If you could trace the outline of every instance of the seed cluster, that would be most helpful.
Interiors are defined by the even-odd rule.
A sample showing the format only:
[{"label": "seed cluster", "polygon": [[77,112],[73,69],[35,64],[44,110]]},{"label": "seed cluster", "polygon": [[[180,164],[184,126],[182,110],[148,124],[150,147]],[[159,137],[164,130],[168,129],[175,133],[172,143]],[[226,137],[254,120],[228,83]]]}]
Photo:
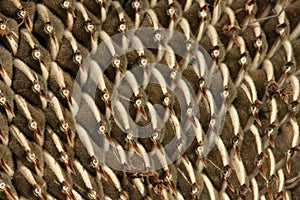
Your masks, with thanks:
[{"label": "seed cluster", "polygon": [[[31,1],[12,0],[0,2],[0,199],[145,199],[300,199],[299,187],[300,175],[299,103],[300,49],[300,1],[286,0],[222,0],[160,0],[134,0],[130,1],[84,0]],[[186,59],[177,56],[175,46],[165,42],[171,38],[157,31],[151,40],[138,32],[129,44],[125,31],[141,27],[164,28],[182,33],[186,39],[182,43]],[[223,129],[218,126],[217,102],[206,67],[212,65],[211,72],[220,71],[221,94],[226,110]],[[148,138],[139,138],[129,119],[140,126],[150,126],[153,134]],[[150,63],[162,63],[170,70],[171,88],[166,87],[168,81],[163,72],[150,67]],[[176,156],[174,152],[165,152],[164,147],[175,138],[175,148],[182,156],[169,163]],[[172,90],[172,86],[181,88],[183,100],[187,106],[183,111],[179,99]],[[200,44],[209,54],[194,52],[191,40]],[[105,54],[101,57],[95,57],[88,63],[93,67],[86,68],[84,60],[89,55],[96,55],[100,52]],[[196,137],[185,150],[188,131]],[[114,91],[123,82],[117,101],[113,97]],[[140,77],[132,72],[140,65],[144,69]],[[79,97],[71,92],[76,85],[83,94]],[[183,120],[181,114],[187,117],[189,128],[182,127]],[[195,101],[201,116],[196,116],[192,105]],[[156,170],[152,169],[154,159],[163,168]],[[146,49],[147,42],[155,43],[156,49]],[[121,33],[120,41],[114,41],[109,37]],[[157,103],[163,108],[163,115],[158,115]],[[132,46],[136,49],[125,54],[119,54]],[[96,81],[96,92],[87,86]],[[106,164],[110,161],[113,166],[119,165],[119,171]],[[147,84],[152,77],[158,84]],[[194,56],[202,57],[197,64]],[[92,74],[102,74],[94,80]],[[104,43],[103,50],[98,47],[99,43]],[[177,79],[181,75],[187,82]],[[121,124],[115,123],[116,118]],[[107,65],[107,69],[100,71]],[[77,116],[75,123],[73,116]]]}]

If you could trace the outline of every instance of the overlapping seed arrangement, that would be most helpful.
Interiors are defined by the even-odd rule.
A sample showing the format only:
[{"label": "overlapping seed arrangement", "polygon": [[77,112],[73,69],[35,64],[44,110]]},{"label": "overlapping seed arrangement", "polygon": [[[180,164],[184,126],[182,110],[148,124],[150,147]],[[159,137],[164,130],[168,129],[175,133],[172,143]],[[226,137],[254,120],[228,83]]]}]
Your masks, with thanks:
[{"label": "overlapping seed arrangement", "polygon": [[[0,199],[187,199],[300,199],[299,186],[300,177],[299,114],[300,2],[291,0],[237,0],[206,0],[161,0],[106,1],[102,0],[29,1],[1,0],[0,8]],[[137,33],[133,43],[140,48],[118,56],[119,51],[129,48],[125,33],[118,43],[110,43],[110,36],[140,27],[165,28],[182,33],[185,37],[184,48],[189,49],[188,39],[196,41],[211,55],[213,69],[221,73],[220,83],[224,89],[221,95],[225,98],[226,112],[223,130],[214,129],[215,106],[216,100],[201,66],[210,64],[208,60],[199,65],[193,65],[192,59],[188,62],[175,54],[174,46],[168,44],[168,52],[161,47],[167,39],[156,34],[157,49],[144,48],[148,39]],[[190,88],[182,93],[187,105],[191,99],[188,95],[195,94],[200,116],[193,116],[192,110],[186,110],[189,122],[189,129],[182,128],[181,107],[178,98],[170,89],[163,86],[164,74],[150,67],[142,79],[131,72],[138,66],[148,67],[150,63],[162,63],[176,74],[181,74],[189,84]],[[181,157],[168,165],[168,161],[174,156],[161,149],[177,136],[176,148],[180,150],[189,131],[196,137]],[[154,133],[148,138],[137,138],[130,134],[132,126],[128,121],[129,117],[140,126],[149,125]],[[126,79],[129,110],[124,107],[124,100],[112,101],[113,93],[119,82]],[[89,87],[94,69],[102,74],[97,81],[95,95]],[[89,55],[94,55],[106,53],[101,57],[91,59],[91,63],[95,68],[86,68],[84,60]],[[143,87],[135,87],[136,83],[146,82],[149,74],[161,84],[147,84]],[[167,122],[162,126],[163,119],[157,118],[156,104],[161,104]],[[157,170],[151,169],[151,158],[164,167]],[[120,171],[109,167],[107,161],[120,165]],[[160,150],[150,157],[142,153]],[[119,117],[123,123],[120,128],[114,119]],[[72,93],[74,87],[79,88],[82,93]],[[182,81],[177,83],[182,88],[188,88]],[[102,41],[106,41],[102,49],[97,48]],[[113,146],[116,151],[112,154],[107,153]],[[110,64],[106,70],[100,71],[105,64]],[[126,151],[131,152],[131,157],[124,156]],[[132,162],[141,167],[132,168]],[[217,131],[207,135],[209,129]],[[78,116],[75,124],[73,115]],[[89,124],[98,124],[94,128]]]}]

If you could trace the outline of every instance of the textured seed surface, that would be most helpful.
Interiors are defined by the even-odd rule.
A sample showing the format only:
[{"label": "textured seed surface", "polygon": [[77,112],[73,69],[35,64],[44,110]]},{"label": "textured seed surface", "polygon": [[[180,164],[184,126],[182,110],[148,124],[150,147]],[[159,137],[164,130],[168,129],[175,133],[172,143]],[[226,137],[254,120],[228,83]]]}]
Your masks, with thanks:
[{"label": "textured seed surface", "polygon": [[[206,0],[132,0],[128,1],[86,0],[79,1],[71,0],[45,1],[0,0],[0,199],[6,200],[13,199],[148,199],[260,199],[262,195],[267,199],[300,199],[300,141],[299,137],[300,109],[299,83],[300,79],[300,2],[293,0],[272,1],[268,0],[214,1]],[[161,50],[142,48],[153,41],[138,33],[135,45],[143,44],[138,51],[132,51],[118,56],[123,44],[121,40],[97,50],[97,45],[111,36],[135,28],[143,27],[166,28],[178,31],[201,45],[211,58],[215,69],[222,75],[221,85],[227,90],[223,93],[227,110],[225,115],[223,129],[217,133],[216,142],[211,143],[211,150],[202,156],[207,137],[206,133],[214,124],[211,115],[213,111],[210,102],[215,100],[206,89],[205,77],[179,56],[173,54],[177,43],[182,42],[182,47],[189,45],[184,41],[173,41],[168,44],[171,51],[159,56]],[[150,63],[160,63],[170,67],[175,72],[182,74],[191,89],[182,93],[187,102],[192,92],[198,97],[197,106],[201,113],[199,118],[178,136],[178,125],[181,121],[180,99],[170,90],[158,84],[165,80],[156,74],[156,84],[150,84],[145,87],[133,88],[135,84],[148,80],[146,72],[141,76],[130,76],[126,73],[140,65],[146,66]],[[102,68],[108,61],[113,61],[104,72],[94,92],[87,86],[81,88],[85,95],[79,98],[72,91],[74,85],[78,84],[76,76],[80,70],[85,70],[83,61],[89,53],[104,52],[102,58],[95,58],[95,63]],[[196,131],[197,135],[183,155],[170,164],[164,164],[175,156],[175,152],[163,152],[162,148],[175,138],[180,138],[175,145],[180,149],[186,134]],[[122,95],[128,99],[120,99],[117,115],[112,110],[112,93],[125,73],[130,80],[124,81]],[[136,138],[132,133],[129,117],[140,126],[156,126],[150,138]],[[156,150],[157,154],[151,154],[151,161],[163,165],[163,169],[145,171],[149,157],[141,153]],[[80,81],[92,84],[95,80],[80,76]],[[152,105],[159,105],[153,110],[161,114],[155,118],[151,113]],[[125,116],[122,107],[125,101],[130,102]],[[83,113],[76,119],[79,125],[74,123],[73,112]],[[167,38],[157,33],[156,40],[163,41]],[[120,170],[111,168],[102,161],[118,166]],[[166,121],[161,117],[165,109],[168,113]],[[121,127],[115,122],[115,118],[122,119]],[[102,148],[92,148],[93,142],[99,144]],[[113,144],[117,151],[108,151]],[[129,150],[132,154],[122,154]],[[129,169],[131,164],[137,168]],[[92,122],[98,126],[89,126]]]}]

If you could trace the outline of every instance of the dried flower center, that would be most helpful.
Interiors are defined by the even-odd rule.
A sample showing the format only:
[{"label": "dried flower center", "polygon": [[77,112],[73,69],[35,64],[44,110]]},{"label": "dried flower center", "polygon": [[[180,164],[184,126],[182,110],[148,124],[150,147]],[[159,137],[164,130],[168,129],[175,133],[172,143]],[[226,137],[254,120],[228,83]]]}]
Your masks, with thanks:
[{"label": "dried flower center", "polygon": [[222,176],[224,177],[228,177],[230,172],[229,168],[227,167],[229,166],[225,166],[222,170]]},{"label": "dried flower center", "polygon": [[34,121],[34,120],[29,123],[29,128],[32,130],[36,130],[38,125],[36,121]]},{"label": "dried flower center", "polygon": [[241,186],[238,191],[238,194],[244,196],[248,191],[247,187],[245,184]]},{"label": "dried flower center", "polygon": [[288,26],[284,23],[282,24],[280,24],[277,29],[277,32],[281,35],[283,35],[285,31],[285,28]]},{"label": "dried flower center", "polygon": [[28,161],[30,162],[34,162],[36,159],[36,155],[33,153],[28,153],[27,156]]},{"label": "dried flower center", "polygon": [[213,57],[216,58],[220,56],[220,52],[219,49],[214,49],[213,52]]},{"label": "dried flower center", "polygon": [[62,3],[62,7],[66,9],[70,7],[70,1],[66,0]]},{"label": "dried flower center", "polygon": [[127,139],[128,140],[132,140],[133,138],[133,136],[130,132],[129,135],[128,133],[126,137]]},{"label": "dried flower center", "polygon": [[121,62],[119,58],[114,58],[113,62],[114,66],[119,67],[119,66],[121,63]]},{"label": "dried flower center", "polygon": [[108,101],[110,97],[110,95],[106,93],[104,94],[103,95],[103,99],[106,101]]},{"label": "dried flower center", "polygon": [[237,145],[239,142],[239,137],[238,136],[234,136],[232,139],[232,143],[233,145]]},{"label": "dried flower center", "polygon": [[105,127],[104,125],[103,125],[99,127],[99,130],[102,134],[105,133],[106,128]]},{"label": "dried flower center", "polygon": [[223,94],[224,98],[227,98],[229,95],[229,89],[227,85],[223,87],[225,88],[224,89]]},{"label": "dried flower center", "polygon": [[139,1],[135,1],[131,4],[133,5],[131,6],[137,10],[139,9],[141,5]]},{"label": "dried flower center", "polygon": [[247,60],[246,56],[242,56],[239,61],[241,65],[246,65],[247,64]]},{"label": "dried flower center", "polygon": [[207,13],[205,9],[201,9],[200,13],[199,11],[199,16],[204,19],[207,17]]},{"label": "dried flower center", "polygon": [[173,16],[175,15],[176,11],[174,7],[170,7],[167,11],[167,14],[172,17]]},{"label": "dried flower center", "polygon": [[76,63],[81,64],[82,60],[82,56],[79,50],[76,50],[74,54],[74,60]]},{"label": "dried flower center", "polygon": [[21,8],[18,12],[19,17],[21,18],[25,18],[25,17],[27,14],[24,8]]},{"label": "dried flower center", "polygon": [[142,101],[143,100],[140,99],[136,100],[135,104],[138,106],[141,106],[142,105]]},{"label": "dried flower center", "polygon": [[68,89],[64,88],[61,90],[63,96],[66,97],[68,97],[70,93]]},{"label": "dried flower center", "polygon": [[5,105],[6,103],[6,97],[2,96],[0,99],[0,105]]},{"label": "dried flower center", "polygon": [[37,197],[39,197],[41,195],[42,191],[43,190],[39,187],[36,187],[33,191],[34,195]]},{"label": "dried flower center", "polygon": [[91,189],[90,190],[88,194],[89,198],[92,199],[96,199],[97,198],[97,194],[96,191],[95,191]]},{"label": "dried flower center", "polygon": [[64,184],[62,188],[62,192],[64,193],[67,193],[70,189],[68,185],[65,183]]},{"label": "dried flower center", "polygon": [[186,49],[187,51],[191,51],[192,47],[192,45],[191,41],[187,41],[186,45]]},{"label": "dried flower center", "polygon": [[6,184],[2,182],[1,184],[0,182],[0,190],[2,190],[2,191],[6,188]]},{"label": "dried flower center", "polygon": [[170,102],[170,98],[169,97],[165,97],[163,102],[164,102],[165,105],[168,105]]},{"label": "dried flower center", "polygon": [[91,33],[92,32],[93,32],[95,27],[94,26],[89,19],[88,21],[87,19],[85,27],[86,31]]},{"label": "dried flower center", "polygon": [[294,155],[295,151],[293,148],[291,148],[287,151],[287,155],[291,157]]},{"label": "dried flower center", "polygon": [[2,30],[6,30],[7,27],[6,24],[5,24],[2,22],[0,22],[1,23],[0,26],[1,31]]},{"label": "dried flower center", "polygon": [[262,40],[259,38],[258,37],[256,41],[256,45],[259,49],[262,45]]},{"label": "dried flower center", "polygon": [[187,114],[187,116],[191,117],[193,113],[193,109],[191,108],[192,107],[188,108],[186,112]]},{"label": "dried flower center", "polygon": [[122,19],[121,21],[121,25],[120,23],[118,30],[119,29],[120,32],[125,32],[126,28],[127,28],[125,23],[125,19]]},{"label": "dried flower center", "polygon": [[157,140],[159,135],[158,132],[154,132],[153,136],[151,137],[155,140]]},{"label": "dried flower center", "polygon": [[204,148],[201,144],[201,146],[198,146],[197,148],[197,152],[200,156],[204,150]]},{"label": "dried flower center", "polygon": [[54,28],[53,27],[50,23],[51,22],[47,22],[44,27],[45,32],[48,34],[52,33]]},{"label": "dried flower center", "polygon": [[36,92],[40,92],[41,88],[41,85],[39,83],[35,83],[33,86],[33,90]]},{"label": "dried flower center", "polygon": [[176,71],[172,71],[170,77],[173,79],[175,79],[177,75]]},{"label": "dried flower center", "polygon": [[210,125],[213,126],[215,126],[216,122],[216,120],[215,119],[211,119],[210,121]]},{"label": "dried flower center", "polygon": [[96,168],[99,164],[99,162],[97,158],[93,157],[92,158],[91,164],[93,168]]},{"label": "dried flower center", "polygon": [[191,194],[196,194],[198,192],[198,188],[194,187],[192,187],[191,192]]},{"label": "dried flower center", "polygon": [[154,36],[154,40],[157,42],[161,41],[163,38],[161,34],[162,33],[156,32]]},{"label": "dried flower center", "polygon": [[63,131],[65,131],[69,129],[69,124],[65,122],[66,123],[62,123],[61,127]]},{"label": "dried flower center", "polygon": [[141,58],[140,62],[142,66],[143,64],[143,66],[147,65],[148,62],[146,58]]},{"label": "dried flower center", "polygon": [[202,88],[206,87],[206,82],[204,77],[200,77],[202,78],[199,78],[198,83],[198,85]]},{"label": "dried flower center", "polygon": [[41,52],[39,50],[35,49],[34,49],[32,53],[32,55],[35,60],[39,60],[41,57]]}]

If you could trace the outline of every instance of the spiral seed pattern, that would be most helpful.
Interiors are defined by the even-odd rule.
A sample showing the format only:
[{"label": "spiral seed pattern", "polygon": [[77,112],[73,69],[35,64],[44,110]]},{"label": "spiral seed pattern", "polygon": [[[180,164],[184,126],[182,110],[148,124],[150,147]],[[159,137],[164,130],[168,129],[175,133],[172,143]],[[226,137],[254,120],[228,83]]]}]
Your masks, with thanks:
[{"label": "spiral seed pattern", "polygon": [[[55,1],[41,0],[37,1],[1,0],[0,5],[0,199],[73,199],[238,199],[300,199],[299,116],[300,36],[300,2],[291,0],[238,0],[196,0],[134,0],[130,1],[104,0],[61,0]],[[129,44],[127,31],[145,27],[152,28],[155,32],[152,37],[136,32]],[[138,137],[135,126],[148,126],[152,133],[147,137]],[[184,36],[184,40],[172,40],[172,35],[163,35],[161,28],[180,33]],[[207,75],[215,72],[220,73],[218,80],[223,88],[210,88],[215,80]],[[224,105],[224,126],[220,129],[217,114],[222,108],[217,105]],[[180,154],[167,152],[164,147],[176,138],[174,145]],[[151,63],[160,63],[169,69],[164,72],[152,67]],[[196,41],[203,49],[195,52],[191,41]],[[85,62],[88,56],[99,55],[104,56],[91,58],[88,67]],[[184,59],[175,53],[184,49]],[[193,140],[186,146],[189,134],[193,135]],[[160,165],[161,169],[153,169],[154,161]],[[117,34],[122,36],[116,41],[110,38]],[[144,73],[132,73],[142,67]],[[153,50],[144,47],[156,44]],[[185,116],[188,126],[183,126],[185,120],[180,116]],[[90,84],[95,84],[95,92],[90,88]],[[222,96],[221,104],[215,94]],[[200,114],[196,115],[196,110],[191,105],[195,105]],[[117,90],[121,82],[123,89]],[[102,74],[98,78],[92,74]],[[177,89],[181,95],[172,91]],[[153,79],[157,84],[150,84]]]}]

